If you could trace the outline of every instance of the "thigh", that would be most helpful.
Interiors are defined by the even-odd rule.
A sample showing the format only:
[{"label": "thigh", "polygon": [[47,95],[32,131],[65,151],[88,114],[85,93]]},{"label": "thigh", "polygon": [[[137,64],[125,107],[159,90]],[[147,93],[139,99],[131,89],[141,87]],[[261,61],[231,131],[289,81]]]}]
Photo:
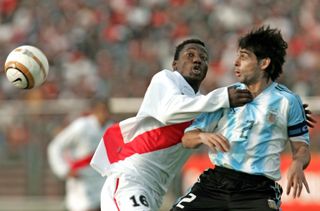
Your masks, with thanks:
[{"label": "thigh", "polygon": [[114,194],[117,188],[117,177],[109,176],[106,180],[102,188],[101,193],[101,211],[118,211],[119,209],[114,199]]},{"label": "thigh", "polygon": [[241,192],[234,194],[231,198],[230,207],[232,211],[253,211],[257,210],[262,211],[276,211],[280,210],[281,199],[282,189],[280,185],[276,183],[274,183],[274,185],[263,184],[263,182],[259,184],[256,184],[256,186],[251,188],[251,191],[247,191]]},{"label": "thigh", "polygon": [[173,206],[171,210],[172,211],[192,211],[205,210],[209,211],[213,210],[218,211],[226,211],[227,209],[228,202],[227,201],[227,195],[219,191],[213,192],[205,187],[207,186],[201,184],[197,182],[188,193],[179,199],[178,200]]},{"label": "thigh", "polygon": [[123,188],[119,189],[115,195],[115,199],[121,211],[155,211],[159,209],[154,203],[154,199],[151,197],[150,192],[149,192],[142,188],[138,186],[134,186],[133,188]]},{"label": "thigh", "polygon": [[135,182],[129,180],[125,176],[121,175],[116,177],[108,177],[102,189],[101,200],[101,207],[102,211],[119,211],[117,210],[126,211],[155,211],[159,209],[158,200],[159,196],[158,196],[151,190]]},{"label": "thigh", "polygon": [[271,211],[278,211],[279,209],[276,204],[274,200],[266,198],[262,198],[260,199],[248,200],[236,202],[232,202],[230,206],[231,206],[230,211]]}]

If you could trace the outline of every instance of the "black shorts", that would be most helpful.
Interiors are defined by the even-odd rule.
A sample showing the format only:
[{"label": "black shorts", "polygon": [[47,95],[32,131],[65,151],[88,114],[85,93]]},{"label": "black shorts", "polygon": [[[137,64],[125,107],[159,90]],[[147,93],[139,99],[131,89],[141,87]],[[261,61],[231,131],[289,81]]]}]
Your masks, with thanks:
[{"label": "black shorts", "polygon": [[210,169],[201,174],[198,180],[187,194],[179,199],[170,211],[176,211],[180,210],[185,211],[199,211],[197,210],[216,211],[271,211],[280,210],[280,204],[282,189],[280,185],[274,181],[263,176],[247,174],[245,173],[217,166],[213,169]]}]

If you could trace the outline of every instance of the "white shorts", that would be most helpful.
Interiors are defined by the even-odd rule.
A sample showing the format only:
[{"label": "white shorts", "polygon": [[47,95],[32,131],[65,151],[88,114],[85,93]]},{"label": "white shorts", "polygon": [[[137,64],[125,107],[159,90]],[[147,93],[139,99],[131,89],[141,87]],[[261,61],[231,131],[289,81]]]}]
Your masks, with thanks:
[{"label": "white shorts", "polygon": [[113,175],[108,176],[103,186],[101,193],[101,211],[156,211],[160,208],[162,201],[162,196],[161,196],[149,188],[137,183],[124,175]]}]

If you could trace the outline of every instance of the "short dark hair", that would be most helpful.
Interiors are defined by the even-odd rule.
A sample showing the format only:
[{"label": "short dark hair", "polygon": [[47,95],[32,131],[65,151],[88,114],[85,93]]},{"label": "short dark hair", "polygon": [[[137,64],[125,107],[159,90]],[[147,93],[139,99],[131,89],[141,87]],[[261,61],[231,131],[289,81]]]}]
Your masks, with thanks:
[{"label": "short dark hair", "polygon": [[188,39],[183,41],[183,42],[176,46],[175,52],[174,55],[174,60],[178,60],[179,58],[180,53],[185,46],[185,45],[190,44],[192,43],[201,45],[206,48],[206,46],[203,41],[202,41],[198,39],[194,38],[192,39]]},{"label": "short dark hair", "polygon": [[109,111],[110,109],[110,102],[108,98],[93,97],[95,98],[91,98],[88,105],[90,108],[94,108],[100,105],[105,105]]},{"label": "short dark hair", "polygon": [[258,60],[266,58],[270,58],[271,61],[269,66],[267,67],[267,71],[268,77],[270,77],[272,81],[275,81],[280,75],[283,71],[282,66],[285,62],[286,50],[288,47],[287,43],[282,37],[280,30],[270,28],[270,26],[261,26],[259,29],[255,29],[248,33],[244,36],[239,39],[239,48],[247,49],[253,52],[256,56]]}]

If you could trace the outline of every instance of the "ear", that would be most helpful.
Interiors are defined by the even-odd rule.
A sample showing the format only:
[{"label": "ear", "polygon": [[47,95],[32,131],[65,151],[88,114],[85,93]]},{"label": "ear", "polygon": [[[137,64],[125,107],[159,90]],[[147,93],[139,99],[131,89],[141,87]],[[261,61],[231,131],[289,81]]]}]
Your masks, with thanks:
[{"label": "ear", "polygon": [[173,70],[177,70],[177,63],[175,59],[172,63],[172,66]]},{"label": "ear", "polygon": [[267,68],[270,64],[271,63],[271,59],[268,57],[265,58],[260,60],[259,65],[262,70],[266,70]]}]

